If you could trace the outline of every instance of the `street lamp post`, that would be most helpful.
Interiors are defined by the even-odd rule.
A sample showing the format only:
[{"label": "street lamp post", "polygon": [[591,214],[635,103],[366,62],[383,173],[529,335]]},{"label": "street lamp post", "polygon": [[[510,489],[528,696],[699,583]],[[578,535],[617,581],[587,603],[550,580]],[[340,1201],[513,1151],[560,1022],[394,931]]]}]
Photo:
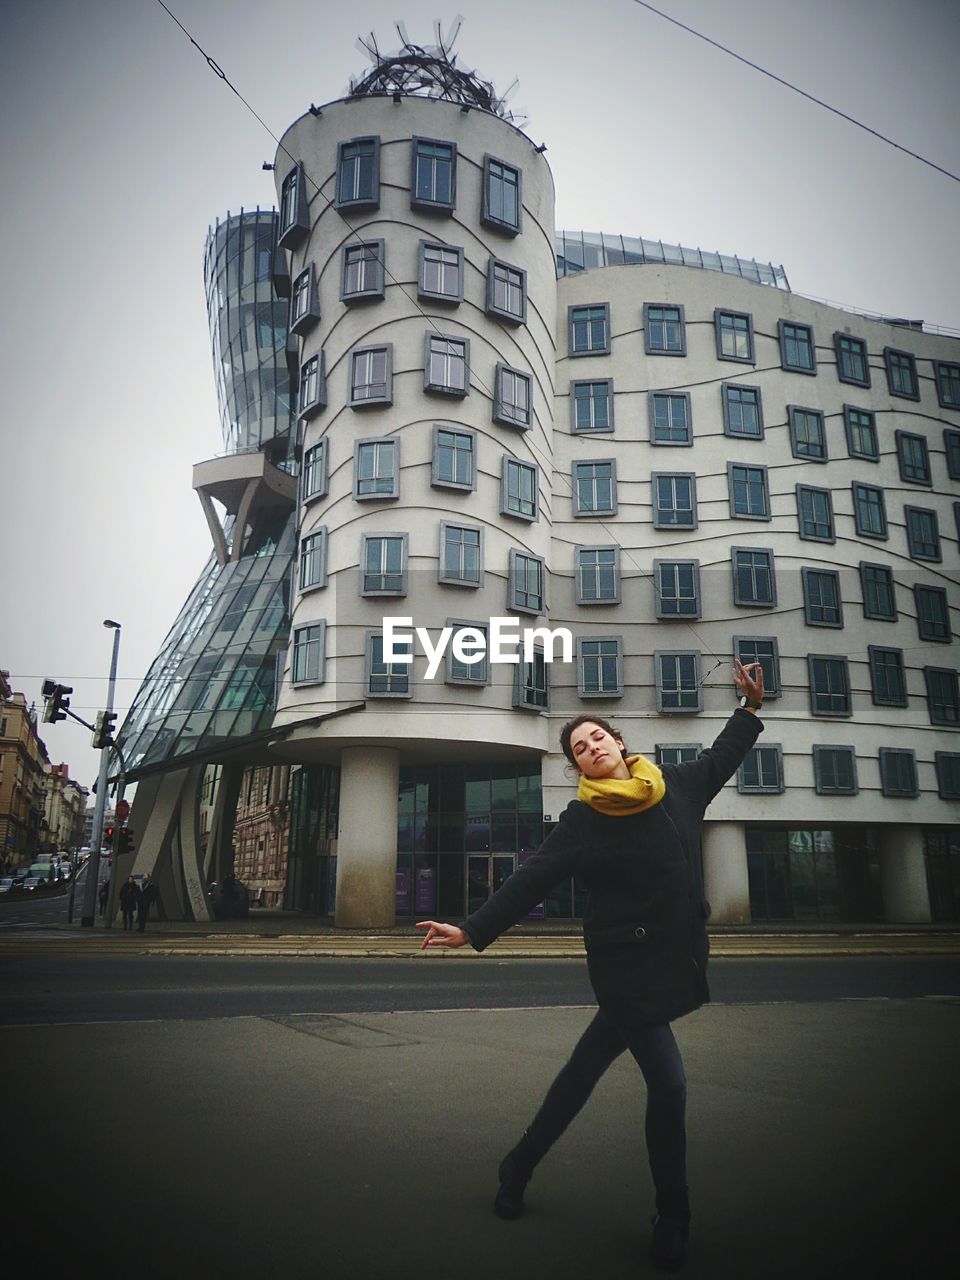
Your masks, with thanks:
[{"label": "street lamp post", "polygon": [[[94,925],[97,907],[100,853],[103,834],[110,752],[110,746],[102,746],[101,752],[97,788],[97,794],[91,839],[91,852],[88,860],[81,927],[90,927]],[[113,711],[121,624],[107,618],[102,625],[114,631],[106,710],[108,713]]]}]

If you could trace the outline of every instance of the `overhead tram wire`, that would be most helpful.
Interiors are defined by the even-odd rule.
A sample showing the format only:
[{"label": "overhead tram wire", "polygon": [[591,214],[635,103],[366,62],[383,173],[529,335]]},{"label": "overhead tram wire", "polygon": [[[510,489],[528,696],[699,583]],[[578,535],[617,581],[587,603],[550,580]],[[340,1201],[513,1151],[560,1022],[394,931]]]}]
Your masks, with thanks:
[{"label": "overhead tram wire", "polygon": [[754,70],[764,75],[817,105],[849,122],[883,142],[926,165],[954,181],[960,182],[960,176],[904,146],[841,110],[820,99],[683,22],[657,8],[645,0],[633,0],[634,3],[716,48]]}]

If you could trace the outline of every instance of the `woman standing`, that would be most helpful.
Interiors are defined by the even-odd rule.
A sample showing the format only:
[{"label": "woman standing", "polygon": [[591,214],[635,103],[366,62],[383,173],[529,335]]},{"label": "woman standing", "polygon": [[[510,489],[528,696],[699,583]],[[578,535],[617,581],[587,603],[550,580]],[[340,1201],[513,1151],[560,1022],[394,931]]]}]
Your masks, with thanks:
[{"label": "woman standing", "polygon": [[560,740],[564,754],[579,774],[578,793],[543,844],[492,897],[459,926],[428,920],[416,926],[427,930],[421,947],[471,945],[480,952],[543,900],[558,882],[576,876],[590,893],[583,925],[590,977],[599,1009],[553,1084],[527,1130],[499,1166],[500,1185],[494,1207],[502,1218],[516,1218],[523,1212],[523,1193],[538,1162],[566,1129],[611,1063],[627,1048],[638,1063],[647,1084],[645,1135],[657,1202],[651,1251],[655,1264],[670,1271],[680,1267],[689,1233],[690,1211],[687,1184],[685,1118],[686,1082],[681,1057],[669,1023],[710,1000],[706,979],[708,905],[703,896],[699,862],[699,836],[706,807],[741,764],[763,727],[755,715],[763,701],[761,665],[735,663],[734,674],[741,702],[712,746],[690,763],[658,767],[641,755],[629,755],[618,731],[601,718],[582,714],[562,727]]}]

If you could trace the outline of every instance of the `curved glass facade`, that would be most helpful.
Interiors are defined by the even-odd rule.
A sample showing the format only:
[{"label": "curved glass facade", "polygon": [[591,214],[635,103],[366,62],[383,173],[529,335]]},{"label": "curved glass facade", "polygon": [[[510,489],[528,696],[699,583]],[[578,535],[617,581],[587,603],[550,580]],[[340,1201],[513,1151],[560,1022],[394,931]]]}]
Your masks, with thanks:
[{"label": "curved glass facade", "polygon": [[790,287],[783,267],[748,259],[636,237],[581,231],[556,231],[555,238],[558,277],[575,274],[594,268],[615,265],[650,263],[671,264],[722,272],[788,291]]},{"label": "curved glass facade", "polygon": [[[296,548],[296,511],[273,506],[255,510],[249,518],[250,531],[239,559],[221,565],[212,553],[139,689],[117,738],[127,775],[197,753],[242,745],[244,738],[269,728],[276,705],[276,656],[286,651],[290,626],[290,583]],[[286,363],[287,305],[276,293],[271,280],[277,233],[277,213],[258,210],[229,217],[210,232],[206,244],[204,268],[214,365],[226,453],[265,451],[276,465],[292,470],[293,423],[290,378]],[[233,517],[225,519],[226,545],[232,544]]]},{"label": "curved glass facade", "polygon": [[225,452],[238,453],[267,449],[276,465],[284,464],[291,442],[291,379],[285,356],[289,305],[275,293],[272,280],[278,225],[276,211],[258,211],[229,215],[209,232],[204,253],[204,277],[215,375]]}]

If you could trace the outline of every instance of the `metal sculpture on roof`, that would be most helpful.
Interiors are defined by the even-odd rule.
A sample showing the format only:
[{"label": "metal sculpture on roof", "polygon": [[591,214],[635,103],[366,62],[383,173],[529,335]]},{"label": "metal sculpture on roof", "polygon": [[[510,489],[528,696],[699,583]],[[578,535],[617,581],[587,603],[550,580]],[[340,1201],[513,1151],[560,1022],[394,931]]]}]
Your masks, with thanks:
[{"label": "metal sculpture on roof", "polygon": [[357,47],[370,58],[374,68],[362,78],[352,77],[349,86],[349,97],[410,95],[431,97],[490,112],[519,127],[526,119],[525,115],[511,111],[506,104],[519,82],[515,79],[503,95],[498,94],[493,84],[479,77],[476,72],[459,67],[453,48],[463,20],[458,17],[445,37],[438,20],[435,24],[435,45],[426,47],[415,44],[408,39],[404,25],[398,21],[396,28],[401,44],[400,50],[392,53],[381,53],[375,33],[358,39]]}]

